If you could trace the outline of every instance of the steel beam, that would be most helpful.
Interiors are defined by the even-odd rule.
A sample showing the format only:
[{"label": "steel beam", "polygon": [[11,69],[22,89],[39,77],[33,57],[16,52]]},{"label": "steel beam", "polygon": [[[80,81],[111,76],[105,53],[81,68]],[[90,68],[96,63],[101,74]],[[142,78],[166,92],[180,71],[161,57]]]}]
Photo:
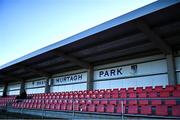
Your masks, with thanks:
[{"label": "steel beam", "polygon": [[135,22],[137,28],[147,36],[148,39],[149,37],[149,40],[153,43],[155,47],[160,49],[164,54],[170,54],[174,53],[172,51],[171,45],[170,47],[164,40],[160,38],[160,36],[151,29],[144,21],[140,20]]},{"label": "steel beam", "polygon": [[93,83],[94,75],[93,66],[89,66],[88,70],[87,71],[87,90],[93,90]]},{"label": "steel beam", "polygon": [[55,55],[60,56],[67,60],[72,62],[86,69],[90,68],[89,67],[89,63],[88,63],[73,56],[69,55],[66,54],[60,51],[56,51],[55,53],[54,51]]},{"label": "steel beam", "polygon": [[168,79],[168,83],[171,85],[176,85],[177,84],[177,80],[176,71],[175,62],[174,58],[172,54],[170,54],[166,56],[167,61],[167,65]]},{"label": "steel beam", "polygon": [[52,75],[48,73],[40,70],[35,69],[29,66],[21,65],[19,65],[20,67],[26,71],[29,71],[39,75],[43,77],[50,77]]},{"label": "steel beam", "polygon": [[23,80],[23,78],[12,75],[11,75],[8,73],[0,73],[1,76],[7,77],[7,79],[15,80],[18,81]]}]

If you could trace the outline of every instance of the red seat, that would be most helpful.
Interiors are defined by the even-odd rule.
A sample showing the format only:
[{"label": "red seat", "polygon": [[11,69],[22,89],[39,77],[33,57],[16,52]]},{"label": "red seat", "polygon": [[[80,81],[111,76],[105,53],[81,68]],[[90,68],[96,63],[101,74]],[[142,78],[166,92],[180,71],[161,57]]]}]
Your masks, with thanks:
[{"label": "red seat", "polygon": [[101,89],[99,93],[102,94],[106,93],[105,92],[105,89]]},{"label": "red seat", "polygon": [[163,91],[163,86],[155,86],[155,90],[156,92],[160,92]]},{"label": "red seat", "polygon": [[37,109],[41,109],[41,104],[38,104],[37,107]]},{"label": "red seat", "polygon": [[33,103],[30,103],[29,108],[32,109],[33,107]]},{"label": "red seat", "polygon": [[62,104],[63,100],[59,99],[57,101],[58,104]]},{"label": "red seat", "polygon": [[80,99],[84,98],[84,95],[82,93],[79,97]]},{"label": "red seat", "polygon": [[69,110],[69,111],[73,110],[73,106],[70,102],[68,105],[67,103],[67,110]]},{"label": "red seat", "polygon": [[127,93],[121,93],[120,96],[120,98],[127,98]]},{"label": "red seat", "polygon": [[104,112],[104,105],[99,104],[98,106],[97,104],[97,112]]},{"label": "red seat", "polygon": [[117,103],[117,100],[109,100],[109,104],[114,105],[118,104]]},{"label": "red seat", "polygon": [[129,93],[134,92],[134,89],[135,88],[131,87],[127,89],[129,90],[127,92]]},{"label": "red seat", "polygon": [[[46,104],[45,107],[45,109],[50,109],[50,104]],[[30,106],[31,108],[31,105]]]},{"label": "red seat", "polygon": [[55,104],[51,104],[50,106],[50,110],[55,110]]},{"label": "red seat", "polygon": [[114,88],[111,93],[114,94],[118,94],[119,90],[118,88]]},{"label": "red seat", "polygon": [[139,100],[139,105],[148,105],[149,104],[148,100]]},{"label": "red seat", "polygon": [[103,93],[99,94],[98,93],[97,98],[101,99],[99,98],[103,98],[103,94],[101,94]]},{"label": "red seat", "polygon": [[106,93],[104,96],[104,98],[110,98],[111,96],[111,94],[110,93]]},{"label": "red seat", "polygon": [[80,106],[80,111],[87,111],[87,105],[84,104]]},{"label": "red seat", "polygon": [[93,103],[96,104],[100,104],[100,101],[98,100],[94,100]]},{"label": "red seat", "polygon": [[85,98],[88,98],[86,99],[90,98],[90,96],[88,93],[86,96],[85,94]]},{"label": "red seat", "polygon": [[136,98],[136,93],[135,92],[131,92],[130,94],[129,92],[129,98]]},{"label": "red seat", "polygon": [[137,100],[129,100],[128,103],[129,101],[128,105],[137,105]]},{"label": "red seat", "polygon": [[86,102],[87,106],[89,104],[92,104],[92,100],[88,99]]},{"label": "red seat", "polygon": [[[37,104],[35,102],[33,105],[33,109],[36,109],[37,108]],[[21,105],[23,105],[22,103]],[[22,109],[22,106],[21,107]]]},{"label": "red seat", "polygon": [[85,104],[85,100],[83,99],[81,99],[79,103],[81,104]]},{"label": "red seat", "polygon": [[94,94],[98,94],[99,92],[99,90],[94,90],[93,92]]},{"label": "red seat", "polygon": [[149,94],[149,98],[157,98],[158,96],[157,92],[150,92]]},{"label": "red seat", "polygon": [[161,91],[160,93],[160,97],[165,98],[170,97],[170,95],[169,91]]},{"label": "red seat", "polygon": [[55,110],[61,110],[61,105],[60,104],[56,104],[55,106]]},{"label": "red seat", "polygon": [[52,102],[55,104],[59,103],[58,102],[58,100],[56,99]]},{"label": "red seat", "polygon": [[[70,99],[74,99],[72,98],[75,96],[71,95],[69,97]],[[57,99],[58,99],[58,98],[57,97]]]},{"label": "red seat", "polygon": [[108,100],[101,100],[101,104],[105,105],[108,104]]},{"label": "red seat", "polygon": [[176,90],[174,91],[173,92],[173,97],[180,97],[180,90]]},{"label": "red seat", "polygon": [[128,106],[128,114],[138,114],[138,106]]},{"label": "red seat", "polygon": [[61,110],[66,110],[66,108],[67,104],[61,104]]},{"label": "red seat", "polygon": [[140,92],[142,93],[138,93],[138,97],[141,98],[146,98],[147,97],[147,93],[145,92]]},{"label": "red seat", "polygon": [[107,105],[106,108],[106,112],[113,113],[114,113],[114,105]]},{"label": "red seat", "polygon": [[152,114],[152,110],[151,106],[141,106],[141,108],[140,113],[143,114],[148,115]]},{"label": "red seat", "polygon": [[91,112],[95,112],[95,105],[94,104],[90,104],[88,107],[88,111]]},{"label": "red seat", "polygon": [[29,109],[30,103],[27,103],[25,108]]},{"label": "red seat", "polygon": [[72,104],[73,103],[73,99],[69,99],[68,102],[68,104]]},{"label": "red seat", "polygon": [[155,114],[158,115],[163,116],[167,116],[168,114],[168,107],[165,105],[159,105],[161,106],[156,106],[156,110]]},{"label": "red seat", "polygon": [[127,101],[125,100],[120,100],[116,102],[118,103],[116,104],[120,104],[127,105]]},{"label": "red seat", "polygon": [[156,106],[157,105],[161,105],[162,103],[162,101],[160,100],[151,100],[151,105]]},{"label": "red seat", "polygon": [[174,85],[166,85],[165,90],[166,91],[170,91],[168,92],[174,91]]},{"label": "red seat", "polygon": [[175,116],[180,116],[180,105],[175,105],[177,106],[172,106],[172,115]]},{"label": "red seat", "polygon": [[119,92],[122,93],[126,93],[126,88],[121,88]]},{"label": "red seat", "polygon": [[119,97],[118,93],[113,93],[112,96],[112,98],[119,98]]},{"label": "red seat", "polygon": [[147,86],[145,89],[146,92],[152,92],[153,91],[152,86]]},{"label": "red seat", "polygon": [[68,102],[68,100],[66,99],[62,101],[63,104],[67,104]]},{"label": "red seat", "polygon": [[96,94],[92,94],[91,97],[92,98],[96,99],[94,98],[96,98]]},{"label": "red seat", "polygon": [[176,100],[165,100],[164,104],[165,102],[165,105],[171,106],[176,105]]},{"label": "red seat", "polygon": [[176,90],[180,90],[180,84],[179,84],[177,85],[176,86]]},{"label": "red seat", "polygon": [[74,104],[74,109],[75,111],[79,111],[79,104]]},{"label": "red seat", "polygon": [[137,93],[142,93],[143,91],[143,87],[137,87],[136,90]]},{"label": "red seat", "polygon": [[[125,113],[125,106],[124,105],[122,110],[122,105],[120,104],[117,105],[117,110],[116,111],[117,113],[121,113],[122,114],[122,112]],[[123,111],[122,111],[123,110]]]},{"label": "red seat", "polygon": [[111,89],[106,89],[105,91],[106,95],[108,92],[110,94],[111,93]]},{"label": "red seat", "polygon": [[89,95],[93,94],[93,92],[94,91],[90,90],[88,92]]}]

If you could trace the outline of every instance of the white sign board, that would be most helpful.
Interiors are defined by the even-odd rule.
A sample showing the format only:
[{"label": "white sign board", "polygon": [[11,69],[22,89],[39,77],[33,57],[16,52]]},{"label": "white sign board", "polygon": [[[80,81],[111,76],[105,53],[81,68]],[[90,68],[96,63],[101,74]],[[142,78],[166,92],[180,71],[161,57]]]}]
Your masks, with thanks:
[{"label": "white sign board", "polygon": [[132,71],[130,66],[127,66],[123,67],[119,67],[107,69],[95,71],[94,74],[94,78],[95,80],[108,79],[116,78],[123,77],[135,74],[135,71]]},{"label": "white sign board", "polygon": [[46,82],[46,80],[38,80],[40,81],[35,81],[27,82],[26,84],[26,88],[32,88],[37,87],[41,87],[45,86]]},{"label": "white sign board", "polygon": [[164,60],[160,60],[158,61],[154,61],[146,63],[142,63],[135,65],[137,64],[127,66],[117,67],[107,69],[99,70],[95,71],[94,74],[94,80],[99,80],[108,79],[119,78],[135,76],[146,75],[156,74],[163,73],[167,73],[167,68],[166,61]]},{"label": "white sign board", "polygon": [[67,75],[53,78],[53,84],[55,85],[64,84],[73,83],[86,82],[87,80],[87,73],[77,73],[79,74]]}]

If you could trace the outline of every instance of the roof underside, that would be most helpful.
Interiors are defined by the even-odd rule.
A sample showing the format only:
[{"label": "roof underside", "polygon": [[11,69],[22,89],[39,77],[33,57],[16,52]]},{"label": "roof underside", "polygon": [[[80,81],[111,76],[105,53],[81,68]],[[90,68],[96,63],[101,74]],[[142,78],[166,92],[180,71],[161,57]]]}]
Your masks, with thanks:
[{"label": "roof underside", "polygon": [[[62,41],[67,43],[53,49],[50,49],[43,52],[45,48],[43,50],[42,48],[40,53],[34,56],[28,55],[24,57],[16,63],[3,66],[0,69],[0,81],[16,81],[21,79],[25,79],[23,80],[39,77],[46,76],[50,76],[54,74],[77,69],[84,68],[88,68],[89,65],[99,65],[117,61],[146,56],[157,54],[170,54],[180,49],[180,3],[175,4],[168,6],[164,8],[147,14],[117,25],[111,25],[114,26],[97,32],[92,35],[87,36],[80,39],[69,42]],[[121,16],[114,20],[106,22],[109,24],[115,21],[120,20]],[[94,29],[99,28],[103,25],[107,25],[105,23],[101,25],[91,29],[91,31]],[[135,11],[128,14],[136,14],[138,10]],[[57,47],[58,42],[52,45]],[[154,7],[158,3],[159,2],[154,3]],[[71,37],[71,39],[76,38],[76,36]],[[80,32],[77,36],[82,34]],[[141,12],[145,7],[142,9],[141,7]],[[82,33],[88,32],[88,30]],[[27,56],[31,56],[29,59]],[[33,52],[38,53],[39,51]]]}]

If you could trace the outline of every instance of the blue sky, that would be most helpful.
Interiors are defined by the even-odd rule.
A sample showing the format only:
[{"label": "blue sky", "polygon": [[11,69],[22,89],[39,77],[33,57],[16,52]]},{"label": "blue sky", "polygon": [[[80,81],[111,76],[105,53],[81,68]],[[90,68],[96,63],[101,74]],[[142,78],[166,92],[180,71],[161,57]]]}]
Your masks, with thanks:
[{"label": "blue sky", "polygon": [[153,2],[156,0],[0,0],[0,65],[1,65],[18,58],[24,55],[58,41],[71,36],[82,31],[114,18],[121,15],[148,4]]}]

